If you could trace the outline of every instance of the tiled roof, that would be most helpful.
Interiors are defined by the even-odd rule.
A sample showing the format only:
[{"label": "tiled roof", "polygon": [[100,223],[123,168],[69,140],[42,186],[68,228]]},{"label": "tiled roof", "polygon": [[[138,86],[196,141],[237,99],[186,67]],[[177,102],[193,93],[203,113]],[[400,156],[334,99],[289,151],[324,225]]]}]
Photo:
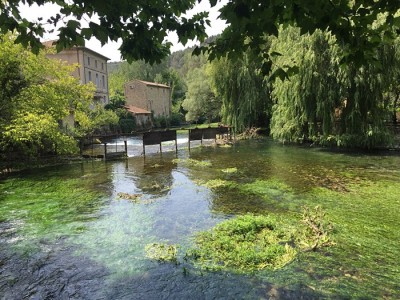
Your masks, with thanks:
[{"label": "tiled roof", "polygon": [[124,108],[128,111],[134,114],[150,114],[152,113],[148,111],[141,108],[136,107],[132,105],[125,105]]}]

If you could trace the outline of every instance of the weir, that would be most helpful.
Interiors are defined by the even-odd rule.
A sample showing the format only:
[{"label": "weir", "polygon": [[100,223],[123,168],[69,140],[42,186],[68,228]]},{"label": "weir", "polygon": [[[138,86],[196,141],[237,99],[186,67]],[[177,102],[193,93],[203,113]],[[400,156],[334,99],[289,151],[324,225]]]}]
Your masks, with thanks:
[{"label": "weir", "polygon": [[[92,151],[91,155],[82,155],[83,151],[83,147],[84,143],[81,139],[80,143],[81,155],[86,158],[101,158],[106,160],[113,159],[120,159],[128,157],[128,151],[127,138],[134,136],[142,136],[143,155],[146,155],[146,146],[159,145],[159,150],[162,154],[162,142],[175,142],[175,152],[177,153],[178,149],[177,134],[177,129],[166,129],[164,130],[152,130],[144,132],[139,132],[127,134],[98,135],[90,137],[91,141]],[[186,129],[188,132],[188,147],[190,152],[191,142],[196,141],[200,141],[202,145],[204,140],[214,140],[216,143],[217,137],[231,139],[231,128],[226,126],[215,127]],[[118,149],[117,142],[115,144],[115,152],[108,146],[113,145],[108,141],[111,139],[115,139],[118,138],[124,138],[124,150]],[[98,145],[103,145],[103,154],[94,154],[94,145],[96,140]],[[185,130],[184,128],[179,130]]]}]

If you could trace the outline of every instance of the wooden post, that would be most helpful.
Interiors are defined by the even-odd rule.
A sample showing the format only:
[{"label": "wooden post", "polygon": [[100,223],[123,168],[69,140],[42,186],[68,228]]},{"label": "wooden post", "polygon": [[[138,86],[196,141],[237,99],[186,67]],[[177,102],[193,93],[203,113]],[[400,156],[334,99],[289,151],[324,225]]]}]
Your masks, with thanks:
[{"label": "wooden post", "polygon": [[145,157],[145,143],[144,138],[142,139],[143,143],[143,154]]},{"label": "wooden post", "polygon": [[80,156],[84,155],[83,154],[83,139],[80,139],[79,142]]},{"label": "wooden post", "polygon": [[106,161],[107,151],[107,144],[105,141],[104,146],[104,158]]},{"label": "wooden post", "polygon": [[128,153],[127,142],[128,141],[124,140],[125,152],[126,157],[128,157]]},{"label": "wooden post", "polygon": [[177,141],[177,137],[176,136],[175,141],[176,155],[178,151]]},{"label": "wooden post", "polygon": [[188,129],[188,149],[190,153],[190,129]]}]

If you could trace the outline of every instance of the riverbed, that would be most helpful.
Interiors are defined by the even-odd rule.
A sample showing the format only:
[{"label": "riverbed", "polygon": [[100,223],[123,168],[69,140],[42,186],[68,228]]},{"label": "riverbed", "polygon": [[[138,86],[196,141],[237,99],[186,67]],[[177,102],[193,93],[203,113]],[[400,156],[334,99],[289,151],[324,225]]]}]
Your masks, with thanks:
[{"label": "riverbed", "polygon": [[[164,153],[158,153],[158,147],[146,149],[146,157],[142,156],[138,140],[128,141],[128,159],[119,161],[89,161],[77,164],[44,168],[16,174],[0,181],[0,299],[301,299],[378,299],[400,299],[400,230],[400,156],[395,153],[344,153],[315,148],[282,145],[269,140],[240,141],[231,146],[217,147],[195,147],[190,150],[181,146],[176,154],[173,145],[166,145]],[[333,238],[335,245],[314,251],[300,253],[293,262],[278,270],[264,270],[246,273],[235,270],[208,270],[185,258],[185,251],[193,246],[196,233],[209,229],[221,222],[242,214],[272,214],[283,218],[300,219],[302,207],[321,206],[326,212],[326,216],[334,226]],[[179,245],[178,262],[159,262],[146,257],[145,246],[152,243],[163,243]],[[212,188],[203,183],[218,181],[235,183],[222,188]],[[121,194],[138,195],[138,202],[122,198]],[[109,145],[118,145],[122,142],[117,140]]]}]

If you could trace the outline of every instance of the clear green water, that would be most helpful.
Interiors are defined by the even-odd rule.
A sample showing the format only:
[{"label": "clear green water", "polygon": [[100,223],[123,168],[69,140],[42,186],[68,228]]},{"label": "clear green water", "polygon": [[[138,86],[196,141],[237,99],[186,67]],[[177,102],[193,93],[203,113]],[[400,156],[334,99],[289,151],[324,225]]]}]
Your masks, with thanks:
[{"label": "clear green water", "polygon": [[[39,170],[0,180],[0,298],[5,299],[35,298],[105,299],[241,299],[336,299],[400,299],[400,156],[386,154],[374,155],[333,153],[316,149],[277,145],[267,141],[243,141],[230,148],[194,148],[191,152],[180,150],[177,161],[174,153],[157,154],[145,157],[131,157],[127,161],[109,162],[100,161]],[[297,222],[303,205],[311,206],[321,205],[335,227],[334,236],[335,246],[318,251],[301,253],[294,261],[280,270],[241,274],[230,272],[207,272],[184,260],[182,254],[191,246],[196,232],[208,229],[225,219],[248,212],[265,214],[272,213],[291,222]],[[180,245],[181,264],[159,263],[145,258],[145,246],[153,241]],[[210,180],[224,180],[232,184],[222,188],[210,189],[198,183]],[[140,194],[140,201],[136,202],[119,198],[118,193]],[[199,165],[184,163],[187,158],[212,163]]]}]

